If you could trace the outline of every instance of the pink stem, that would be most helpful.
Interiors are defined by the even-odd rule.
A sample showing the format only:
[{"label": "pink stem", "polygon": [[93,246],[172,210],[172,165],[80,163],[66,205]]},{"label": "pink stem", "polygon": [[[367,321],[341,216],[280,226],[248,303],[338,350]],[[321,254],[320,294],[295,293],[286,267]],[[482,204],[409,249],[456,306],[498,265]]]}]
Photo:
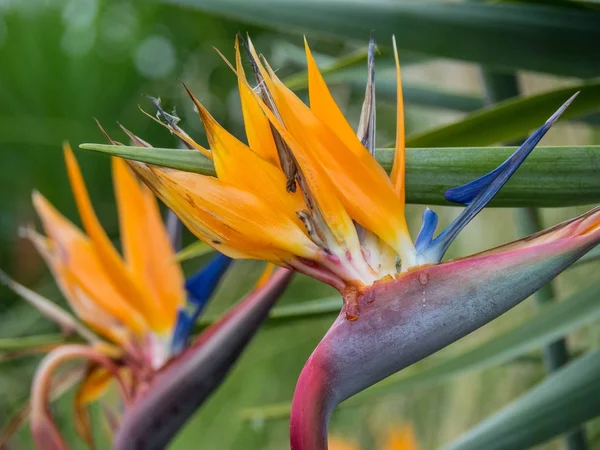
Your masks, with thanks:
[{"label": "pink stem", "polygon": [[297,271],[311,277],[323,282],[342,292],[345,286],[345,282],[334,273],[327,269],[312,263],[308,263],[300,259],[297,259],[289,262],[290,266]]},{"label": "pink stem", "polygon": [[47,450],[68,450],[68,447],[51,417],[48,402],[51,386],[52,376],[60,365],[73,359],[85,359],[93,361],[106,367],[113,375],[117,381],[125,402],[128,402],[128,393],[127,388],[118,373],[118,368],[111,360],[90,347],[82,345],[64,345],[49,353],[42,361],[35,375],[32,387],[31,404],[31,424],[32,432],[37,448]]},{"label": "pink stem", "polygon": [[333,392],[328,382],[329,374],[321,353],[318,348],[308,360],[299,377],[294,394],[290,422],[290,440],[291,450],[327,450],[327,431],[329,419],[337,403],[333,397]]}]

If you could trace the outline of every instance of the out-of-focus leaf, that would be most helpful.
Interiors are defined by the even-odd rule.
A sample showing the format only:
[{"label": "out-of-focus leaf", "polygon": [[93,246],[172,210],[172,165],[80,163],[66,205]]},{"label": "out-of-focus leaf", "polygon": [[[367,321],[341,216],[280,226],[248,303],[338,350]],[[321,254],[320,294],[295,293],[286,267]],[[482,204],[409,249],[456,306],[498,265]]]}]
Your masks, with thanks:
[{"label": "out-of-focus leaf", "polygon": [[595,42],[600,42],[600,14],[593,11],[579,11],[544,5],[525,4],[454,2],[449,3],[435,2],[371,0],[164,0],[172,3],[195,8],[223,16],[293,32],[347,39],[366,39],[373,30],[380,44],[390,44],[391,35],[395,34],[400,49],[415,51],[439,56],[476,62],[498,68],[528,70],[583,77],[596,76],[600,71]]},{"label": "out-of-focus leaf", "polygon": [[[346,402],[341,405],[350,406],[360,404],[374,396],[400,392],[417,387],[445,380],[468,370],[481,369],[497,364],[501,364],[522,354],[545,345],[581,327],[600,319],[600,283],[596,283],[560,302],[553,304],[545,308],[536,316],[510,331],[495,337],[474,348],[428,368],[406,373],[402,372],[390,377]],[[290,402],[250,408],[242,412],[245,419],[279,419],[289,416]]]},{"label": "out-of-focus leaf", "polygon": [[66,342],[67,338],[60,334],[49,334],[45,335],[39,335],[10,338],[4,338],[0,339],[0,352],[13,352],[32,348],[33,347],[37,347],[52,346]]},{"label": "out-of-focus leaf", "polygon": [[411,136],[407,137],[407,145],[414,147],[487,145],[519,138],[536,128],[552,115],[558,106],[576,92],[580,90],[580,95],[564,113],[563,118],[574,118],[600,109],[600,78],[592,81],[583,83],[571,87],[558,89],[524,98],[510,99],[496,104],[492,107],[477,111],[458,122]]},{"label": "out-of-focus leaf", "polygon": [[[353,78],[360,79],[364,82],[366,79],[366,68],[368,47],[364,46],[356,50],[336,58],[329,56],[313,52],[313,56],[318,64],[322,75],[328,80],[334,78],[337,80],[340,78],[349,79]],[[286,60],[290,60],[295,64],[302,67],[306,67],[306,56],[304,48],[300,48],[287,44],[275,46],[279,53],[285,52]],[[387,47],[378,49],[377,68],[378,75],[384,69],[395,70],[395,63],[392,52]],[[306,88],[308,83],[308,76],[306,70],[288,76],[283,79],[284,83],[291,89],[296,90]],[[427,56],[409,54],[403,55],[402,62],[403,67],[424,62],[430,60]],[[362,89],[364,92],[364,83]],[[395,85],[395,77],[393,80]]]},{"label": "out-of-focus leaf", "polygon": [[202,241],[195,241],[181,250],[177,254],[177,261],[181,262],[207,255],[215,250],[207,244]]},{"label": "out-of-focus leaf", "polygon": [[[600,166],[600,146],[538,147],[506,185],[491,202],[491,206],[529,206],[552,207],[594,203],[600,201],[600,181],[596,168]],[[464,184],[494,169],[513,153],[515,147],[463,147],[459,148],[407,148],[407,201],[411,203],[432,204],[449,204],[442,195],[447,189]],[[212,163],[198,152],[185,150],[115,146],[98,144],[82,144],[81,148],[202,174],[215,175]],[[389,172],[393,159],[393,151],[386,149],[377,149],[375,155],[380,164]]]},{"label": "out-of-focus leaf", "polygon": [[[342,306],[342,301],[340,296],[333,296],[292,304],[275,307],[271,312],[265,325],[272,326],[284,325],[290,321],[309,319],[327,316],[334,316],[338,314]],[[217,320],[218,316],[206,316],[200,319],[199,326],[204,327],[213,323]]]},{"label": "out-of-focus leaf", "polygon": [[513,402],[476,426],[452,443],[443,450],[472,450],[485,448],[491,450],[506,450],[520,448],[528,448],[546,441],[553,437],[566,432],[600,414],[600,349],[579,358],[553,374]]},{"label": "out-of-focus leaf", "polygon": [[[274,307],[266,320],[266,325],[275,326],[282,325],[290,321],[316,318],[326,316],[334,316],[338,314],[342,305],[342,301],[340,296],[333,296],[297,303]],[[58,334],[39,335],[15,338],[0,339],[0,357],[4,354],[11,354],[14,352],[31,350],[37,348],[49,349],[68,342],[76,342],[78,341],[68,337]],[[205,315],[198,321],[198,328],[202,329],[217,321],[221,315]]]},{"label": "out-of-focus leaf", "polygon": [[[403,87],[403,97],[405,104],[422,106],[437,109],[445,109],[470,113],[484,108],[486,104],[484,99],[480,95],[464,93],[456,93],[440,89],[434,86],[424,85],[404,82]],[[327,82],[332,85],[339,83],[345,83],[358,95],[364,95],[366,80],[366,61],[352,61],[352,65],[345,65],[343,58],[326,65],[319,65]],[[392,59],[383,59],[377,58],[376,80],[377,96],[378,101],[390,102],[395,104],[397,87],[396,83],[395,64]],[[283,79],[289,88],[298,91],[307,89],[307,77],[304,72],[300,72]],[[600,113],[593,113],[574,118],[575,120],[594,125],[600,125]],[[406,67],[405,58],[403,58],[402,66]]]}]

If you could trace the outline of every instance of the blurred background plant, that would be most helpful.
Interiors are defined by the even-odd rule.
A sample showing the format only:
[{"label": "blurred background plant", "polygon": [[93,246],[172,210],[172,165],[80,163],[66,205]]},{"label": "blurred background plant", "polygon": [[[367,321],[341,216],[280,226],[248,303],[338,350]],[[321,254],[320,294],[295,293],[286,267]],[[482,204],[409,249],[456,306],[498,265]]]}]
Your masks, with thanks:
[{"label": "blurred background plant", "polygon": [[[177,79],[183,79],[226,128],[243,135],[235,78],[212,47],[232,56],[235,32],[248,32],[282,78],[300,93],[305,87],[302,33],[306,35],[352,124],[357,124],[366,78],[366,42],[373,29],[381,47],[376,64],[378,147],[392,143],[395,131],[395,83],[390,48],[392,32],[397,35],[403,72],[409,147],[484,146],[517,140],[544,121],[576,88],[583,91],[566,117],[573,120],[555,125],[542,145],[572,145],[572,152],[535,173],[525,171],[522,179],[513,183],[512,205],[552,206],[600,203],[600,149],[581,145],[600,145],[597,128],[600,105],[600,57],[600,9],[597,1],[497,2],[419,2],[403,0],[179,0],[166,2],[108,0],[0,0],[0,143],[3,159],[0,169],[0,266],[12,276],[58,302],[63,302],[43,263],[28,243],[18,237],[18,226],[35,221],[29,193],[36,187],[70,218],[76,217],[61,156],[61,142],[98,142],[103,140],[92,118],[97,117],[116,138],[117,120],[158,147],[176,147],[174,138],[138,111],[137,104],[151,110],[142,94],[159,95],[168,111],[176,107],[186,129],[202,141],[203,130]],[[569,428],[600,413],[598,354],[588,354],[600,344],[600,286],[596,276],[598,264],[581,264],[560,276],[537,304],[554,297],[564,301],[541,309],[529,301],[472,335],[406,371],[404,381],[388,382],[350,401],[335,414],[331,431],[373,449],[374,439],[398,421],[413,423],[422,449],[435,449],[449,443],[545,379],[543,345],[565,334],[572,358],[587,353],[575,369],[579,377],[548,378],[541,393],[517,409],[519,413],[498,417],[485,429],[490,441],[466,439],[452,448],[521,448],[547,439],[543,430]],[[302,365],[335,316],[341,302],[328,288],[299,276],[225,384],[171,445],[175,449],[279,449],[288,446],[287,406]],[[0,425],[5,429],[23,408],[38,357],[30,353],[61,338],[48,322],[0,285]],[[468,254],[518,238],[535,225],[531,213],[546,227],[585,210],[585,205],[517,212],[506,208],[485,210],[451,248],[451,257]],[[117,223],[107,158],[87,153],[78,155],[97,211],[109,234],[117,236]],[[209,308],[209,317],[225,310],[259,274],[263,263],[237,261]],[[587,439],[553,439],[539,448],[600,448],[600,429],[593,419],[584,426]],[[528,178],[565,173],[555,197],[527,197]],[[56,417],[75,448],[83,447],[69,418],[73,400],[68,392],[55,403]],[[22,426],[5,448],[33,449],[28,428]],[[410,228],[416,233],[423,205],[408,207]],[[96,425],[97,448],[107,448],[108,434]],[[449,223],[458,210],[440,207],[442,224]],[[569,386],[577,388],[581,401],[567,402]],[[460,169],[441,166],[438,183],[443,186],[446,174]],[[189,273],[202,263],[202,257],[184,263]],[[492,105],[514,95],[523,99]],[[527,202],[515,202],[520,192]],[[91,411],[99,423],[101,411]],[[583,154],[584,162],[569,159]]]}]

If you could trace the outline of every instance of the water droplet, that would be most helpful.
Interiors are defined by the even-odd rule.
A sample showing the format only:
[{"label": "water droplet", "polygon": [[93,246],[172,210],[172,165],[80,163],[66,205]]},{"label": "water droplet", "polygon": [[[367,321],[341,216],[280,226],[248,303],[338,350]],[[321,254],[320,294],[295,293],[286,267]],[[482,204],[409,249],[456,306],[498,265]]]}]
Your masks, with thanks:
[{"label": "water droplet", "polygon": [[427,285],[427,284],[429,280],[429,276],[427,272],[424,271],[419,274],[419,281],[423,286]]},{"label": "water droplet", "polygon": [[359,317],[359,299],[361,292],[359,286],[352,284],[348,284],[344,289],[342,294],[343,300],[346,310],[346,316],[347,320],[352,321],[356,321]]},{"label": "water droplet", "polygon": [[349,321],[356,321],[359,317],[359,311],[358,304],[354,303],[356,304],[347,304],[346,307],[346,319]]}]

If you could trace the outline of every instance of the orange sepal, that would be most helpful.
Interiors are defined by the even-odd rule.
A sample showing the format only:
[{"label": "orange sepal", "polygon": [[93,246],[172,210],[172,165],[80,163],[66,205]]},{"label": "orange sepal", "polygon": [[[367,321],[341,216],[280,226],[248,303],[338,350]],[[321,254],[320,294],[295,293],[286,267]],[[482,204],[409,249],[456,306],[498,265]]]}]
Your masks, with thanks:
[{"label": "orange sepal", "polygon": [[397,118],[396,131],[395,154],[391,173],[390,177],[396,193],[402,204],[404,205],[405,201],[405,153],[406,149],[405,142],[405,135],[404,112],[402,89],[402,84],[399,59],[394,36],[393,42],[396,70],[397,94]]},{"label": "orange sepal", "polygon": [[150,322],[152,317],[152,299],[146,288],[137,281],[116,250],[101,225],[93,209],[79,166],[69,145],[65,143],[64,152],[67,169],[77,206],[83,225],[97,256],[99,262],[115,288],[127,302]]},{"label": "orange sepal", "polygon": [[[61,288],[77,314],[92,327],[100,331],[105,335],[108,324],[117,320],[133,332],[139,334],[143,333],[147,326],[143,318],[120,294],[114,287],[98,257],[91,242],[79,229],[57,211],[41,194],[33,192],[33,204],[41,219],[48,238],[34,237],[34,243],[51,268]],[[110,339],[116,338],[115,333],[111,333]]]},{"label": "orange sepal", "polygon": [[197,236],[218,250],[230,256],[240,258],[263,259],[278,264],[297,256],[308,258],[315,258],[316,247],[308,238],[301,228],[289,217],[273,206],[269,199],[264,199],[216,178],[136,163],[132,166],[149,186],[184,222]]},{"label": "orange sepal", "polygon": [[384,171],[357,139],[357,144],[368,157],[356,157],[357,152],[351,151],[342,140],[278,79],[272,70],[265,71],[263,75],[270,90],[274,96],[285,127],[299,145],[292,149],[299,161],[305,160],[313,167],[322,167],[330,180],[330,184],[350,216],[361,225],[376,234],[403,256],[411,257],[412,247],[404,215],[404,207],[398,200]]},{"label": "orange sepal", "polygon": [[[220,180],[251,193],[273,204],[273,208],[286,215],[297,224],[301,225],[296,213],[307,208],[300,193],[291,194],[286,191],[286,177],[280,169],[260,156],[232,135],[217,122],[186,86],[186,89],[196,106],[206,131],[212,152],[217,175]],[[258,107],[254,100],[254,105]]]},{"label": "orange sepal", "polygon": [[237,36],[235,41],[236,57],[236,68],[237,72],[242,78],[238,79],[238,86],[245,129],[249,147],[260,156],[274,165],[278,166],[278,156],[269,121],[248,91],[242,88],[246,79],[239,50],[239,41]]},{"label": "orange sepal", "polygon": [[171,245],[167,231],[163,223],[158,206],[151,192],[144,186],[139,183],[125,161],[119,158],[113,158],[113,179],[119,212],[120,232],[124,256],[133,276],[137,277],[139,284],[146,286],[151,294],[151,304],[148,309],[150,326],[156,331],[163,332],[172,328],[175,322],[178,308],[184,304],[185,298],[183,273],[175,258],[175,253]]}]

